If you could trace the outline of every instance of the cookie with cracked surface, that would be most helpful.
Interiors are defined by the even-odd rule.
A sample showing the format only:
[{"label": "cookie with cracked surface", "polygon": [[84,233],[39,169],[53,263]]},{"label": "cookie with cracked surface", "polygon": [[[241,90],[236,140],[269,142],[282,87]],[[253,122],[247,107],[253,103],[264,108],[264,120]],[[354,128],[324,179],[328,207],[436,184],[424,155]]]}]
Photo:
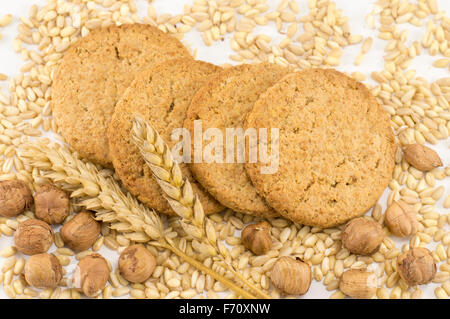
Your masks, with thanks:
[{"label": "cookie with cracked surface", "polygon": [[[203,132],[210,128],[217,128],[221,130],[224,137],[226,136],[226,128],[242,128],[246,114],[252,109],[254,104],[260,95],[291,71],[286,68],[274,64],[263,63],[259,64],[244,64],[226,69],[214,77],[193,97],[184,126],[191,131],[191,137],[194,132],[194,120],[201,120]],[[257,192],[246,175],[243,163],[238,163],[236,157],[233,163],[208,163],[204,160],[200,163],[191,163],[190,167],[196,179],[222,204],[238,212],[259,216],[270,217],[277,215],[273,210]],[[226,147],[224,142],[224,152]]]},{"label": "cookie with cracked surface", "polygon": [[66,52],[55,76],[52,86],[52,100],[51,104],[54,117],[60,133],[73,149],[83,157],[105,166],[111,166],[107,137],[107,127],[113,113],[115,105],[122,94],[132,81],[136,73],[170,59],[191,56],[186,48],[176,39],[149,25],[131,24],[130,25],[112,26],[94,30],[88,35],[77,42]]},{"label": "cookie with cracked surface", "polygon": [[[135,114],[140,114],[156,129],[167,144],[172,149],[177,142],[171,140],[171,134],[174,129],[182,128],[188,107],[194,94],[207,80],[222,68],[208,63],[185,58],[167,61],[152,68],[138,74],[117,104],[108,129],[108,136],[110,152],[115,170],[127,189],[146,205],[158,211],[170,214],[174,214],[157,183],[154,179],[151,171],[144,161],[131,138],[132,122]],[[198,195],[206,214],[220,212],[224,208],[196,182],[186,164],[180,162],[180,167],[184,177],[190,180],[194,192]]]},{"label": "cookie with cracked surface", "polygon": [[302,224],[324,228],[341,224],[352,218],[362,215],[376,203],[391,179],[393,169],[396,146],[393,133],[388,116],[368,89],[362,84],[335,70],[329,69],[310,69],[288,75],[262,95],[248,114],[245,127],[262,128],[279,128],[279,169],[275,174],[260,174],[261,163],[246,163],[245,167],[251,180],[258,191],[277,212],[295,222]]}]

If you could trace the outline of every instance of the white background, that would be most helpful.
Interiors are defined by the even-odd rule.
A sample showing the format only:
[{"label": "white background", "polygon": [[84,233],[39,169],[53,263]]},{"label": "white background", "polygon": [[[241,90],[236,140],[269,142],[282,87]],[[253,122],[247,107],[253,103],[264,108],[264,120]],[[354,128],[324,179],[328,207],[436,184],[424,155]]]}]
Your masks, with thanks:
[{"label": "white background", "polygon": [[[350,73],[356,71],[364,72],[369,79],[371,72],[383,70],[383,61],[385,41],[377,39],[377,31],[369,29],[365,22],[365,15],[373,9],[374,0],[367,1],[361,0],[335,0],[338,9],[342,9],[345,16],[349,16],[352,34],[360,34],[365,37],[372,36],[375,40],[372,49],[367,55],[362,65],[358,67],[353,65],[354,58],[360,50],[360,45],[349,46],[343,52],[342,63],[337,69]],[[20,67],[23,63],[19,54],[15,53],[12,48],[12,42],[17,33],[18,20],[20,16],[27,16],[29,8],[32,4],[45,5],[46,1],[42,0],[0,0],[0,16],[9,13],[14,15],[13,23],[4,28],[0,28],[0,33],[4,35],[0,42],[0,72],[12,77],[17,76]],[[198,32],[192,31],[185,37],[185,41],[190,43],[193,47],[198,49],[198,58],[216,64],[235,63],[228,59],[229,54],[233,54],[228,41],[217,42],[211,47],[205,46]],[[432,62],[442,56],[432,57],[424,54],[413,61],[411,68],[416,70],[418,75],[423,77],[430,81],[449,76],[449,69],[437,69],[432,67]],[[187,3],[192,4],[193,0],[154,0],[154,5],[159,15],[164,13],[179,14],[183,12],[183,5]],[[321,283],[313,281],[311,288],[304,298],[327,298],[330,294]],[[436,146],[432,146],[440,155],[446,167],[450,164],[449,140],[441,142]],[[425,27],[417,28],[407,24],[402,24],[401,28],[410,28],[409,44],[415,40],[421,40],[425,31]],[[255,33],[265,33],[276,39],[281,39],[273,24],[269,24],[269,26],[256,28]],[[434,289],[437,285],[431,284],[421,287],[425,298],[434,298]],[[104,256],[110,259],[114,265],[118,255],[104,248],[100,251]],[[440,9],[450,13],[450,0],[438,0]],[[307,15],[307,0],[296,0],[301,9],[300,15]],[[0,240],[0,249],[12,245],[12,239],[2,236]],[[145,16],[147,1],[139,0],[137,2],[140,9],[139,16]],[[439,184],[445,184],[447,189],[442,199],[449,195],[450,191],[449,177]],[[442,208],[442,200],[436,204],[436,210],[440,212],[449,213],[448,209]],[[379,201],[385,209],[387,190]],[[398,249],[409,240],[396,240]],[[267,3],[276,7],[280,1],[268,0]],[[0,86],[6,93],[8,81],[4,81]],[[0,289],[0,298],[6,297],[2,289]],[[227,35],[225,39],[230,40],[231,35]],[[55,250],[54,245],[49,251]]]}]

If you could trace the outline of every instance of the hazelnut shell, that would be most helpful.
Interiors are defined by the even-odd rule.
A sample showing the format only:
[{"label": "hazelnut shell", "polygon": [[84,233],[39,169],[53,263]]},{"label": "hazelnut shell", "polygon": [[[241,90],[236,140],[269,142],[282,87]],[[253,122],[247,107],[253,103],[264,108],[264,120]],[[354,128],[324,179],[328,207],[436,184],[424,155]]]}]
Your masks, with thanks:
[{"label": "hazelnut shell", "polygon": [[52,254],[43,253],[31,256],[26,262],[24,269],[25,279],[29,285],[38,288],[53,288],[57,286],[60,281],[62,277],[62,267],[58,259]]},{"label": "hazelnut shell", "polygon": [[421,247],[415,247],[401,254],[397,258],[397,271],[400,277],[410,286],[425,284],[430,282],[434,279],[436,272],[436,264],[431,253],[428,249]]},{"label": "hazelnut shell", "polygon": [[290,257],[285,256],[280,258],[279,258],[272,269],[270,276],[273,285],[285,293],[292,295],[303,295],[308,291],[311,283],[311,271],[310,266],[298,258],[294,259]]},{"label": "hazelnut shell", "polygon": [[93,216],[90,212],[82,211],[62,226],[60,233],[64,243],[74,250],[82,251],[87,249],[91,247],[97,239],[101,231],[101,224],[93,218]]},{"label": "hazelnut shell", "polygon": [[260,222],[246,226],[243,230],[241,234],[241,239],[242,243],[246,248],[250,250],[256,255],[261,255],[267,253],[271,249],[272,245],[272,241],[270,233],[270,224],[265,221]]},{"label": "hazelnut shell", "polygon": [[154,257],[149,250],[145,248],[142,244],[136,244],[128,247],[122,252],[119,258],[118,262],[120,273],[125,279],[131,282],[136,283],[144,282],[150,277],[154,270],[156,266],[156,261]]},{"label": "hazelnut shell", "polygon": [[36,217],[50,224],[59,224],[63,222],[65,218],[69,215],[70,209],[69,198],[67,194],[62,190],[55,186],[50,184],[46,184],[41,187],[36,193],[34,197],[35,205],[35,213]]},{"label": "hazelnut shell", "polygon": [[424,171],[429,171],[435,168],[443,165],[443,164],[438,154],[432,149],[420,144],[409,144],[404,149],[404,157],[407,162],[414,167],[419,170]]},{"label": "hazelnut shell", "polygon": [[380,224],[373,220],[363,217],[358,217],[348,222],[344,227],[342,231],[341,238],[344,247],[354,254],[365,255],[370,255],[378,251],[384,238],[384,233]]},{"label": "hazelnut shell", "polygon": [[401,200],[397,201],[394,201],[391,206],[388,207],[385,213],[385,224],[394,235],[400,237],[406,237],[414,234],[417,232],[418,224],[417,217],[415,211],[407,204]]},{"label": "hazelnut shell", "polygon": [[362,299],[369,299],[373,297],[376,293],[377,289],[377,277],[374,273],[363,270],[351,269],[346,271],[341,275],[339,285],[339,289],[345,294],[353,298]]},{"label": "hazelnut shell", "polygon": [[30,207],[33,201],[33,197],[30,189],[26,183],[20,180],[9,180],[5,181],[0,181],[0,215],[6,217],[12,217],[16,216],[21,213],[26,209]]},{"label": "hazelnut shell", "polygon": [[35,219],[30,219],[20,223],[14,235],[14,241],[15,245],[20,252],[27,255],[33,255],[42,253],[47,252],[53,243],[54,239],[54,234],[52,228],[48,224],[43,221]]},{"label": "hazelnut shell", "polygon": [[86,296],[90,297],[94,297],[98,295],[105,287],[109,277],[110,271],[106,260],[99,254],[93,252],[93,254],[83,257],[79,262],[75,270],[73,278],[73,283],[75,287],[81,289]]}]

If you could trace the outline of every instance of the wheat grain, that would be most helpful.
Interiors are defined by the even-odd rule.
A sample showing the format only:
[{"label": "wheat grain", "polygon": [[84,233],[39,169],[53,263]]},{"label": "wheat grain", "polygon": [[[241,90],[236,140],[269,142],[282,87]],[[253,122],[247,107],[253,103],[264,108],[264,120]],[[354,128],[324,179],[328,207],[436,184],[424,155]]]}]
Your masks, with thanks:
[{"label": "wheat grain", "polygon": [[62,255],[69,256],[73,256],[75,255],[73,251],[71,249],[63,247],[64,248],[59,248],[55,251],[58,253]]},{"label": "wheat grain", "polygon": [[112,296],[116,297],[120,297],[129,294],[130,290],[129,288],[125,287],[119,287],[121,288],[117,288],[112,291]]},{"label": "wheat grain", "polygon": [[21,274],[24,268],[25,264],[25,259],[21,257],[16,262],[13,268],[13,271],[14,275],[17,275]]},{"label": "wheat grain", "polygon": [[448,67],[448,66],[450,63],[450,59],[446,58],[442,58],[444,59],[439,59],[433,62],[433,66],[437,68],[444,68]]},{"label": "wheat grain", "polygon": [[17,260],[15,256],[11,256],[11,257],[6,258],[2,265],[1,270],[3,273],[7,272],[11,270],[11,268],[14,268],[16,261]]},{"label": "wheat grain", "polygon": [[14,17],[10,14],[7,14],[3,16],[0,19],[0,27],[4,27],[8,25],[12,22],[13,18]]},{"label": "wheat grain", "polygon": [[434,291],[437,298],[440,299],[448,299],[449,297],[448,293],[441,287],[437,287]]},{"label": "wheat grain", "polygon": [[3,248],[0,252],[0,256],[4,258],[7,258],[15,255],[17,251],[17,248],[13,246],[9,246],[5,248]]}]

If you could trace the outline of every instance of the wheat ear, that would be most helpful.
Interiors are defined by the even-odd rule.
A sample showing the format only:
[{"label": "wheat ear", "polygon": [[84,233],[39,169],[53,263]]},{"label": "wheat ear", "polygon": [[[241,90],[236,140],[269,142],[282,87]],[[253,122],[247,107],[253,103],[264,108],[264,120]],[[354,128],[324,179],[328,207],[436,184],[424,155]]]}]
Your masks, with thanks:
[{"label": "wheat ear", "polygon": [[[247,299],[256,299],[254,296],[218,273],[210,269],[178,249],[171,239],[174,234],[170,228],[165,229],[158,214],[139,203],[130,193],[124,194],[116,180],[111,176],[102,173],[91,163],[82,161],[66,148],[57,144],[50,145],[37,141],[22,146],[18,153],[24,163],[42,171],[45,177],[64,189],[71,192],[71,197],[80,199],[78,204],[96,212],[96,219],[110,223],[112,228],[118,231],[131,240],[138,242],[148,242],[153,245],[168,249],[181,258],[196,268],[212,277],[236,293]],[[35,180],[39,180],[40,176],[34,175]]]},{"label": "wheat ear", "polygon": [[159,216],[153,211],[139,203],[133,196],[122,192],[118,183],[110,176],[100,173],[92,163],[82,161],[74,155],[65,147],[56,144],[48,145],[38,140],[32,143],[24,144],[19,151],[19,155],[25,163],[42,171],[45,177],[56,183],[64,189],[70,192],[71,197],[80,199],[78,204],[96,212],[96,218],[101,221],[111,223],[111,228],[121,232],[129,239],[138,242],[146,242],[150,240],[159,240],[165,231]]},{"label": "wheat ear", "polygon": [[214,256],[218,256],[224,266],[238,278],[243,284],[249,288],[260,298],[271,298],[268,295],[253,285],[225,260],[230,253],[222,241],[218,240],[212,221],[206,217],[201,203],[198,197],[193,191],[192,187],[188,179],[183,177],[180,169],[178,163],[174,161],[170,150],[157,131],[144,119],[137,114],[133,123],[132,138],[139,150],[145,161],[151,170],[155,179],[163,191],[167,200],[174,211],[181,219],[180,223],[185,232],[189,235],[193,237],[192,246],[197,252]]}]

